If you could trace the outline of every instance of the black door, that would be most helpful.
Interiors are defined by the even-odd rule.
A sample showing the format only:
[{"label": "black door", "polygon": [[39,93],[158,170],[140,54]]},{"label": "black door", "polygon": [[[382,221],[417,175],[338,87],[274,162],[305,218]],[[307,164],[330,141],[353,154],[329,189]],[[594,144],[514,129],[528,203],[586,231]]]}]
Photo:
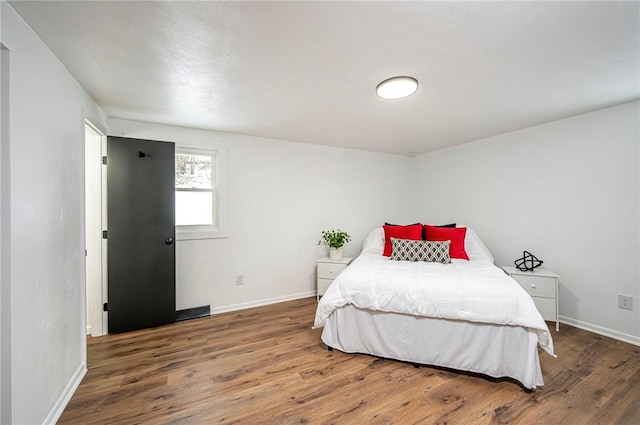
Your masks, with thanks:
[{"label": "black door", "polygon": [[108,137],[107,145],[108,263],[108,322],[109,332],[123,332],[166,324],[175,321],[175,184],[174,155],[175,147],[174,143],[116,137]]}]

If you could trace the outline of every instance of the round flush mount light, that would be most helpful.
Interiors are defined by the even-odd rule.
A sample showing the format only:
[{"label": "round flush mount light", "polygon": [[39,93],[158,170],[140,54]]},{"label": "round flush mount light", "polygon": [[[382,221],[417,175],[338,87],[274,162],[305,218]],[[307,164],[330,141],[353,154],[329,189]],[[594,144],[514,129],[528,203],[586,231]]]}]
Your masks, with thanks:
[{"label": "round flush mount light", "polygon": [[385,80],[378,84],[376,88],[376,92],[378,96],[384,99],[400,99],[411,95],[416,92],[418,86],[418,82],[415,78],[406,76],[397,76]]}]

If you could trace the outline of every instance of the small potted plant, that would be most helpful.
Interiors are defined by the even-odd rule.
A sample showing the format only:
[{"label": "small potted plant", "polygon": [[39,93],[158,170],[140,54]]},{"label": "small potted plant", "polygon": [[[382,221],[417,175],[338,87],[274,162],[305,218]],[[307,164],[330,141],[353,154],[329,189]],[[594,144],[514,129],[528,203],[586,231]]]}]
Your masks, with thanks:
[{"label": "small potted plant", "polygon": [[338,230],[322,231],[321,238],[318,242],[319,245],[323,244],[330,247],[330,259],[336,261],[342,260],[342,249],[343,245],[351,240],[350,235],[346,232],[339,229]]}]

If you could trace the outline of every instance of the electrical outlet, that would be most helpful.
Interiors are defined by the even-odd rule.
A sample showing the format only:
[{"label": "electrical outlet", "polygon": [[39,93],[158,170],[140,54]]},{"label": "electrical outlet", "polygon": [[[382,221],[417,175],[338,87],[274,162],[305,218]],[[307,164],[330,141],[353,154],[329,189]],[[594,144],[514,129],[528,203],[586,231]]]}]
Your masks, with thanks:
[{"label": "electrical outlet", "polygon": [[238,285],[243,285],[244,283],[244,275],[240,274],[235,276],[235,284]]},{"label": "electrical outlet", "polygon": [[628,295],[618,294],[618,307],[621,309],[629,310],[633,310],[633,297]]}]

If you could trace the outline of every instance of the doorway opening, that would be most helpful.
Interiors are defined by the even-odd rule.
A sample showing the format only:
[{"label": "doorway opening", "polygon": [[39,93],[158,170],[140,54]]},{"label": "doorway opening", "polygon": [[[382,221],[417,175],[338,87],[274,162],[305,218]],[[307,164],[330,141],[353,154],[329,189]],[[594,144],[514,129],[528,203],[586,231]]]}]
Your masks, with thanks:
[{"label": "doorway opening", "polygon": [[102,158],[106,153],[106,136],[95,126],[85,120],[85,229],[86,311],[87,335],[94,336],[105,335],[108,331],[107,312],[103,311],[103,306],[107,301],[107,249],[106,240],[102,238],[102,232],[106,227],[106,172],[103,166]]}]

